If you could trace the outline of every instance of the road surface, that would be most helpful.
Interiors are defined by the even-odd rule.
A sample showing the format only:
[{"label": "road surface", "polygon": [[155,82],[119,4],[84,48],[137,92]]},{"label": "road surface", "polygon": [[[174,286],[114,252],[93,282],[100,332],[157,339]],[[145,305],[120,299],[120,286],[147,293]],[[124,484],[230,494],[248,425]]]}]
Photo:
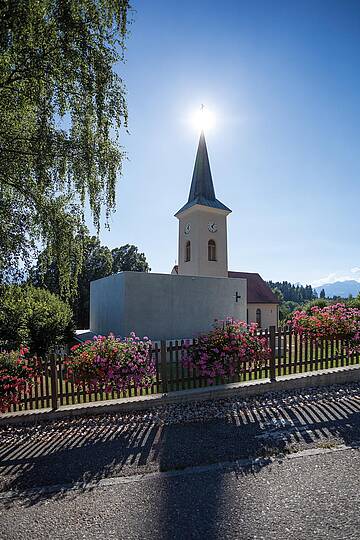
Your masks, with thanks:
[{"label": "road surface", "polygon": [[306,456],[299,454],[264,466],[253,472],[236,467],[208,466],[205,470],[193,469],[172,473],[151,473],[141,477],[116,478],[108,480],[109,484],[89,490],[50,494],[36,497],[34,492],[29,498],[2,500],[0,519],[1,527],[0,538],[6,540],[53,539],[72,540],[76,538],[140,540],[161,539],[172,540],[197,539],[318,540],[323,539],[358,540],[360,528],[360,483],[359,479],[360,461],[359,451],[355,449],[337,451],[330,449],[317,451],[321,454]]}]

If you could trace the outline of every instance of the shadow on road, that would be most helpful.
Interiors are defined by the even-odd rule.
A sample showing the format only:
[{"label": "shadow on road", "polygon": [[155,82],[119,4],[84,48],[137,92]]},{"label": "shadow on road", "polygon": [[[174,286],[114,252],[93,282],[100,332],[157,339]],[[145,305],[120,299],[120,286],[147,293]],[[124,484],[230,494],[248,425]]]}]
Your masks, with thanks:
[{"label": "shadow on road", "polygon": [[[59,421],[36,427],[18,429],[3,434],[0,449],[0,479],[3,491],[20,491],[43,486],[55,486],[53,493],[36,491],[29,493],[23,504],[33,505],[44,498],[62,496],[63,491],[57,486],[72,484],[96,483],[102,478],[159,471],[178,470],[207,464],[229,462],[248,458],[267,458],[271,455],[278,455],[307,446],[330,446],[339,441],[354,447],[359,446],[360,436],[360,402],[355,396],[336,400],[303,401],[294,405],[276,403],[256,408],[246,407],[240,404],[223,419],[200,422],[163,425],[142,419],[130,420],[124,417],[113,415]],[[271,462],[268,458],[244,466],[240,464],[232,466],[235,474],[252,474]],[[180,506],[173,496],[164,499],[161,512],[167,514]],[[217,492],[221,490],[221,474],[218,483],[208,495],[216,508]],[[217,519],[215,511],[210,519]]]}]

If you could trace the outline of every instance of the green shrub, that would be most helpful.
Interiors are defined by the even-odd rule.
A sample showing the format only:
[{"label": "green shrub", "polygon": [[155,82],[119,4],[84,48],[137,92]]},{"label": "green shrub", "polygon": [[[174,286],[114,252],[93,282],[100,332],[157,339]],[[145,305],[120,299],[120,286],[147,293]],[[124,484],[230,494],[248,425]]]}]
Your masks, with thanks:
[{"label": "green shrub", "polygon": [[348,306],[355,308],[356,308],[360,309],[360,292],[357,297],[351,299],[346,302]]},{"label": "green shrub", "polygon": [[27,285],[25,286],[11,285],[4,288],[0,297],[0,342],[5,348],[12,349],[27,345],[33,353],[43,354],[52,346],[60,344],[70,339],[73,334],[72,312],[69,306],[55,295],[46,290]]},{"label": "green shrub", "polygon": [[312,301],[299,308],[300,309],[304,311],[308,314],[310,315],[312,312],[312,308],[315,307],[322,309],[326,307],[336,303],[336,302],[321,298]]}]

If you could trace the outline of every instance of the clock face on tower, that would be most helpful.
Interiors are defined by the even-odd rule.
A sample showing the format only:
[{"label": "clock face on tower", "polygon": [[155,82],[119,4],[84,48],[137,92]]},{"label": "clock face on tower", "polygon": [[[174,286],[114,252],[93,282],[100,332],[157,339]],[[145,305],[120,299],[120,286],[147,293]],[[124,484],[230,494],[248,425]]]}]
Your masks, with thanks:
[{"label": "clock face on tower", "polygon": [[218,229],[217,224],[214,222],[209,222],[208,224],[208,228],[209,232],[215,233]]},{"label": "clock face on tower", "polygon": [[191,229],[191,224],[189,223],[187,223],[184,228],[184,234],[189,234]]}]

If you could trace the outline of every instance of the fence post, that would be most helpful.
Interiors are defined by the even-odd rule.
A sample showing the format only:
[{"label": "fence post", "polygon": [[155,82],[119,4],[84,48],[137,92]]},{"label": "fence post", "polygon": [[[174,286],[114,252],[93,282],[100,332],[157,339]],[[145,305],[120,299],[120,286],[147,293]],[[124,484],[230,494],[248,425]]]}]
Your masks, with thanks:
[{"label": "fence post", "polygon": [[270,364],[269,375],[271,383],[276,381],[276,376],[275,357],[276,353],[275,352],[275,326],[270,326],[269,330],[270,332],[270,347],[271,351]]},{"label": "fence post", "polygon": [[55,353],[52,352],[50,356],[50,364],[51,386],[51,399],[52,409],[54,410],[58,409],[57,388],[57,374],[56,357]]},{"label": "fence post", "polygon": [[162,389],[163,393],[167,393],[168,391],[168,383],[167,364],[167,359],[166,357],[167,353],[166,348],[166,342],[165,340],[161,340],[160,345],[160,369],[161,373]]}]

